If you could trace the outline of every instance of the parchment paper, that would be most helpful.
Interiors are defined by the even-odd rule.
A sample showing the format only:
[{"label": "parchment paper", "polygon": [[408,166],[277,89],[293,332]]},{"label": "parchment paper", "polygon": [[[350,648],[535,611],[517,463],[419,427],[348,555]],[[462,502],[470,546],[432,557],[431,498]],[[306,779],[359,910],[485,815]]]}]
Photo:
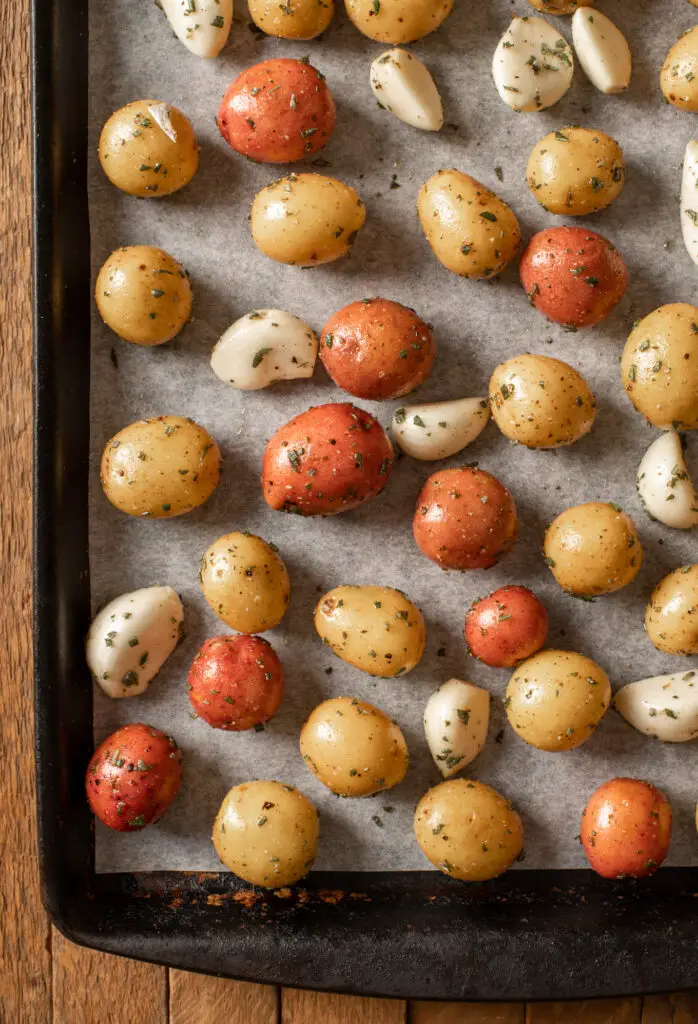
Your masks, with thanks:
[{"label": "parchment paper", "polygon": [[[185,779],[179,799],[160,824],[133,835],[97,831],[97,870],[220,869],[209,837],[217,806],[230,785],[261,776],[296,784],[318,805],[323,823],[317,868],[366,870],[428,868],[412,834],[415,801],[439,779],[422,735],[422,708],[433,689],[453,675],[488,687],[494,696],[489,743],[470,771],[512,798],[526,823],[526,868],[582,866],[585,862],[578,839],[580,813],[594,787],[613,776],[627,774],[649,779],[667,791],[676,815],[670,863],[695,864],[696,744],[664,745],[638,734],[610,711],[589,743],[569,754],[544,754],[524,744],[507,725],[501,702],[510,672],[490,669],[466,656],[461,630],[471,600],[509,582],[533,586],[552,613],[549,645],[579,650],[601,663],[616,686],[638,678],[697,666],[656,652],[642,630],[644,602],[662,575],[697,555],[697,537],[650,522],[636,495],[634,479],[640,457],[656,435],[627,401],[620,381],[618,360],[632,322],[664,302],[697,300],[696,271],[681,243],[678,204],[681,160],[696,120],[663,103],[657,76],[668,47],[698,18],[686,0],[604,0],[603,8],[626,33],[634,56],[633,86],[625,96],[603,97],[576,66],[572,89],[554,108],[539,114],[513,114],[498,97],[489,73],[493,52],[513,13],[534,14],[525,0],[456,0],[456,11],[439,31],[413,46],[430,67],[443,94],[448,125],[438,136],[413,130],[378,108],[369,88],[369,62],[387,48],[358,34],[341,9],[321,42],[299,43],[262,38],[250,30],[244,0],[240,0],[230,43],[218,61],[199,61],[176,40],[158,9],[139,0],[93,0],[91,7],[90,191],[93,271],[121,244],[160,245],[182,261],[192,274],[195,319],[171,345],[143,350],[116,339],[94,314],[92,332],[91,574],[94,609],[122,592],[162,582],[175,586],[185,601],[187,638],[143,697],[114,702],[96,692],[95,734],[98,741],[122,723],[142,720],[173,733],[185,750]],[[525,350],[563,358],[583,372],[598,396],[598,417],[592,434],[572,447],[540,453],[511,446],[492,423],[466,453],[438,465],[401,459],[383,496],[356,512],[326,519],[302,519],[268,510],[257,478],[265,440],[277,427],[311,405],[346,399],[318,367],[314,379],[243,394],[218,381],[209,367],[209,351],[228,324],[255,307],[274,306],[294,311],[319,331],[329,315],[350,301],[377,294],[409,304],[434,325],[439,351],[435,371],[415,398],[424,401],[485,394],[491,370],[503,359]],[[465,282],[440,268],[422,235],[415,213],[416,190],[438,167],[458,167],[497,190],[517,212],[525,234],[565,220],[544,213],[523,178],[530,149],[546,132],[571,123],[603,129],[620,141],[627,159],[627,185],[611,209],[583,221],[616,243],[631,269],[630,291],[609,320],[592,330],[568,334],[529,307],[513,266],[491,283]],[[307,271],[276,265],[256,250],[246,221],[253,194],[286,169],[249,163],[228,149],[213,122],[221,95],[239,71],[267,57],[308,55],[326,75],[338,106],[337,128],[323,155],[333,173],[359,190],[369,212],[350,259]],[[185,682],[189,664],[204,638],[229,631],[206,606],[197,579],[200,556],[216,536],[247,528],[278,544],[293,580],[292,603],[281,626],[268,635],[286,666],[287,689],[281,711],[262,733],[225,734],[191,717]],[[219,489],[201,511],[168,521],[135,521],[112,508],[101,491],[97,469],[103,445],[113,433],[138,418],[168,413],[190,416],[206,426],[223,447],[226,468]],[[440,465],[477,461],[511,488],[520,511],[520,538],[512,554],[488,573],[446,574],[419,553],[411,537],[411,515],[420,485]],[[412,755],[408,776],[397,789],[366,800],[338,800],[308,773],[297,750],[300,724],[317,702],[334,695],[357,695],[378,704],[401,723]],[[341,582],[401,587],[423,610],[429,626],[426,656],[414,672],[396,681],[371,679],[333,657],[314,634],[311,614],[319,594]],[[170,199],[142,201],[123,195],[104,178],[95,155],[99,130],[113,108],[145,96],[170,101],[191,117],[201,144],[201,167],[191,185]],[[614,500],[635,517],[645,549],[645,566],[631,587],[589,605],[562,593],[539,555],[546,522],[569,505],[596,499]],[[361,403],[388,425],[396,403]],[[554,22],[571,41],[570,19]]]}]

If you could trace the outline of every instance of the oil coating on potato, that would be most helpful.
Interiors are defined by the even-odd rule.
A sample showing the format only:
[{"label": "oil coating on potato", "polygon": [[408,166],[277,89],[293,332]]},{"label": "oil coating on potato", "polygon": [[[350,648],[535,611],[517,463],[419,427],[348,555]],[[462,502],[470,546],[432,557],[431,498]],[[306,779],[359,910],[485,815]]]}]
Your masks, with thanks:
[{"label": "oil coating on potato", "polygon": [[679,109],[692,112],[698,112],[698,26],[694,26],[683,34],[670,50],[660,73],[660,87],[667,101]]},{"label": "oil coating on potato", "polygon": [[550,15],[571,15],[580,7],[592,6],[592,0],[529,0],[529,3],[537,10]]},{"label": "oil coating on potato", "polygon": [[612,137],[603,132],[571,125],[550,133],[538,142],[531,152],[526,175],[528,185],[537,201],[549,212],[571,216],[582,216],[605,209],[616,199],[622,189],[625,178],[625,165],[622,149]]},{"label": "oil coating on potato", "polygon": [[452,11],[454,0],[345,0],[347,14],[355,26],[366,36],[377,41],[397,44],[408,43],[424,37],[439,27]]},{"label": "oil coating on potato", "polygon": [[240,731],[258,727],[272,718],[279,708],[284,693],[284,677],[280,660],[267,640],[261,637],[236,634],[208,638],[195,657],[190,669],[187,680],[189,697],[195,716],[217,729]]},{"label": "oil coating on potato", "polygon": [[657,649],[668,654],[688,656],[698,654],[698,563],[679,567],[664,578],[654,590],[646,609],[645,622],[648,637]]},{"label": "oil coating on potato", "polygon": [[244,634],[262,633],[277,626],[287,610],[290,598],[290,582],[286,568],[275,547],[249,532],[234,532],[218,538],[202,558],[200,577],[203,593],[212,610],[230,627]]},{"label": "oil coating on potato", "polygon": [[274,0],[248,0],[249,12],[254,24],[268,35],[286,39],[309,40],[321,34],[329,25],[334,15],[334,0],[288,0],[284,3]]},{"label": "oil coating on potato", "polygon": [[566,509],[551,524],[546,532],[544,546],[545,559],[557,581],[565,590],[578,596],[589,597],[616,592],[631,583],[640,570],[643,560],[643,551],[633,520],[615,504],[606,502],[591,502]]},{"label": "oil coating on potato", "polygon": [[582,814],[580,834],[585,853],[593,870],[605,878],[640,878],[653,874],[667,856],[670,844],[672,816],[671,806],[662,792],[647,781],[623,777],[612,779],[601,786],[593,793]]}]

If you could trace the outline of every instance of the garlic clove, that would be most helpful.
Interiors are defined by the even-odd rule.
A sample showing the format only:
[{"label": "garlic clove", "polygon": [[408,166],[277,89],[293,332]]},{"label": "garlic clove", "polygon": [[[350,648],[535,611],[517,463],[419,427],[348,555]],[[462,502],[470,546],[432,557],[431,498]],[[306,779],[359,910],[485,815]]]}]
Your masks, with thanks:
[{"label": "garlic clove", "polygon": [[666,742],[686,742],[698,737],[698,671],[688,671],[648,678],[623,686],[615,695],[613,705],[626,721],[638,731]]},{"label": "garlic clove", "polygon": [[426,740],[435,763],[444,778],[454,775],[473,761],[480,753],[486,742],[489,724],[490,700],[489,692],[470,683],[452,678],[432,694],[426,706],[424,714],[424,725]]},{"label": "garlic clove", "polygon": [[558,102],[570,87],[573,75],[574,61],[570,46],[555,27],[540,17],[514,17],[509,27],[500,40],[494,54],[492,72],[497,90],[502,100],[515,111],[540,111]]},{"label": "garlic clove", "polygon": [[680,205],[682,234],[687,251],[694,263],[698,265],[698,142],[692,139],[687,145],[684,158]]},{"label": "garlic clove", "polygon": [[408,125],[428,131],[439,131],[443,124],[443,108],[440,95],[429,70],[415,55],[398,47],[386,52],[374,60],[371,66],[370,81],[372,90],[379,104]]},{"label": "garlic clove", "polygon": [[407,455],[425,462],[446,458],[457,453],[474,441],[483,430],[490,418],[489,401],[485,398],[466,398],[450,401],[401,407],[394,415],[391,430],[398,445]]},{"label": "garlic clove", "polygon": [[279,381],[308,378],[313,375],[318,349],[317,337],[308,325],[292,313],[275,309],[262,309],[253,311],[235,322],[221,337],[212,352],[211,365],[214,372],[220,379],[241,390],[258,390]]},{"label": "garlic clove", "polygon": [[233,17],[233,0],[159,0],[160,5],[176,35],[194,55],[204,58],[212,58],[217,56],[224,47],[229,35]]},{"label": "garlic clove", "polygon": [[575,51],[583,70],[594,86],[602,92],[608,94],[624,91],[629,87],[632,71],[632,58],[629,46],[623,34],[611,20],[596,9],[589,7],[580,7],[574,14],[572,20],[572,34]]},{"label": "garlic clove", "polygon": [[690,529],[698,525],[698,496],[688,473],[679,434],[672,429],[657,438],[647,450],[638,468],[637,485],[639,494],[650,516],[668,526],[677,529]]}]

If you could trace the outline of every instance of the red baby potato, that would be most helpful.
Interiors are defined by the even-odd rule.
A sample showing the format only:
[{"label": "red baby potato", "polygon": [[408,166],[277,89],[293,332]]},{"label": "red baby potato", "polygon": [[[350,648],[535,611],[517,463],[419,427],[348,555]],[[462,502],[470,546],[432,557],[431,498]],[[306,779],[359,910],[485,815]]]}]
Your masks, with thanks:
[{"label": "red baby potato", "polygon": [[663,793],[650,783],[637,779],[618,777],[600,786],[591,797],[582,815],[581,836],[586,855],[592,869],[604,878],[643,877],[654,873],[667,855],[670,843],[672,814],[670,805]]},{"label": "red baby potato", "polygon": [[288,58],[280,58],[261,62],[241,73],[229,86],[220,104],[217,121],[220,132],[232,148],[242,155],[254,160],[269,163],[284,163],[295,162],[322,149],[335,126],[335,104],[322,74],[306,62]]},{"label": "red baby potato", "polygon": [[338,386],[359,398],[375,400],[397,398],[409,393],[425,380],[432,368],[435,356],[435,347],[431,327],[412,310],[396,302],[380,298],[372,298],[352,303],[334,314],[326,324],[321,336],[320,357],[329,375]]},{"label": "red baby potato", "polygon": [[531,239],[520,260],[520,278],[530,302],[550,320],[566,326],[579,328],[595,325],[608,316],[625,293],[628,281],[628,272],[622,257],[610,241],[601,235],[583,228],[561,226],[538,232]]},{"label": "red baby potato", "polygon": [[233,731],[242,731],[261,725],[272,718],[279,708],[284,692],[283,670],[279,659],[269,642],[259,636],[237,635],[225,635],[206,640],[195,657],[188,675],[189,698],[195,712],[214,728]]},{"label": "red baby potato", "polygon": [[349,403],[336,403],[315,407],[297,416],[278,430],[268,443],[264,454],[261,480],[265,500],[271,508],[306,516],[335,514],[355,508],[379,494],[389,479],[394,459],[392,445],[381,425],[373,416]]},{"label": "red baby potato", "polygon": [[504,586],[486,597],[475,601],[466,615],[465,624],[465,639],[471,654],[488,665],[501,668],[511,667],[534,654],[544,646],[548,630],[548,615],[544,606],[531,590],[523,586]]},{"label": "red baby potato", "polygon": [[516,506],[510,493],[494,476],[477,468],[464,467],[438,471],[428,478],[418,498],[413,523],[414,540],[424,554],[443,568],[460,570],[483,569],[493,566],[515,543],[518,528]]},{"label": "red baby potato", "polygon": [[161,731],[146,724],[138,723],[123,726],[108,737],[96,750],[89,763],[85,779],[87,797],[92,813],[109,828],[122,832],[136,831],[156,821],[167,811],[179,791],[182,775],[182,755],[175,740]]}]

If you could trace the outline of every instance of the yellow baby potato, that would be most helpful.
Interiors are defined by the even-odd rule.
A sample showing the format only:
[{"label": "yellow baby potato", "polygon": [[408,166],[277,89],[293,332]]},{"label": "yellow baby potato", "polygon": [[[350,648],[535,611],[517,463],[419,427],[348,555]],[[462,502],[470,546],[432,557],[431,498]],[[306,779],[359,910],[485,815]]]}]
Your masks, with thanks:
[{"label": "yellow baby potato", "polygon": [[248,0],[250,16],[257,27],[268,35],[288,39],[310,40],[321,34],[329,25],[334,15],[334,0],[289,0],[285,3],[278,0]]},{"label": "yellow baby potato", "polygon": [[528,163],[526,178],[531,191],[542,207],[552,213],[573,216],[582,216],[605,209],[614,201],[622,190],[625,178],[625,165],[622,149],[615,140],[604,132],[573,126],[549,133],[533,148]]},{"label": "yellow baby potato", "polygon": [[287,610],[290,598],[290,582],[285,565],[273,547],[261,538],[247,532],[234,532],[218,538],[202,558],[200,577],[203,593],[212,610],[231,628],[246,634],[262,633],[277,626]]},{"label": "yellow baby potato", "polygon": [[544,549],[546,561],[557,581],[564,589],[577,596],[589,597],[611,593],[621,589],[633,581],[642,567],[643,551],[633,520],[616,505],[606,502],[591,502],[566,509],[549,526],[545,536]]},{"label": "yellow baby potato", "polygon": [[660,87],[667,101],[680,109],[698,113],[698,25],[684,33],[669,51],[660,74]]},{"label": "yellow baby potato", "polygon": [[454,0],[345,0],[347,14],[355,26],[365,35],[377,41],[395,44],[409,43],[425,36],[439,27],[452,11]]},{"label": "yellow baby potato", "polygon": [[552,15],[571,15],[580,7],[592,6],[592,0],[529,0],[529,3],[537,10]]},{"label": "yellow baby potato", "polygon": [[664,578],[654,590],[647,606],[645,617],[645,625],[649,638],[657,649],[667,654],[689,656],[698,654],[698,564],[692,564],[678,568]]}]

